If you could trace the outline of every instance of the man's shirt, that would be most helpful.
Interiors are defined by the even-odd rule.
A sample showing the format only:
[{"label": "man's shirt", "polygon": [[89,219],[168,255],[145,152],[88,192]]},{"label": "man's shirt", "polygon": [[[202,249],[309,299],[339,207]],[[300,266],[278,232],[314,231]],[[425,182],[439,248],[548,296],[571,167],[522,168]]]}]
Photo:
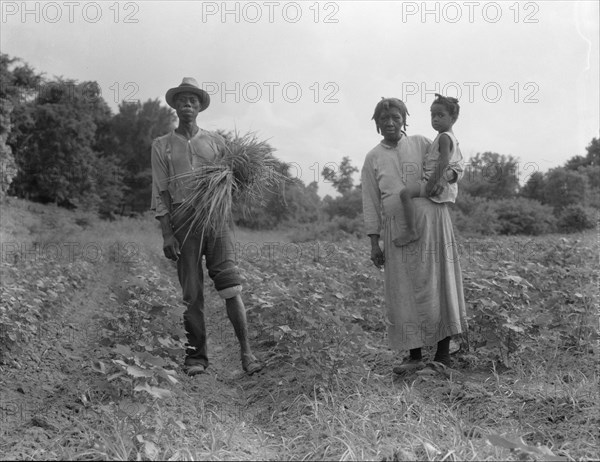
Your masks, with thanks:
[{"label": "man's shirt", "polygon": [[161,191],[169,191],[174,205],[183,202],[190,192],[190,188],[183,179],[177,177],[182,174],[198,169],[214,160],[221,155],[225,145],[224,139],[219,134],[200,129],[198,133],[189,140],[185,137],[173,131],[166,135],[157,138],[153,141],[151,153],[152,175],[153,179],[151,209],[155,211],[155,218],[165,215],[168,211],[160,196]]}]

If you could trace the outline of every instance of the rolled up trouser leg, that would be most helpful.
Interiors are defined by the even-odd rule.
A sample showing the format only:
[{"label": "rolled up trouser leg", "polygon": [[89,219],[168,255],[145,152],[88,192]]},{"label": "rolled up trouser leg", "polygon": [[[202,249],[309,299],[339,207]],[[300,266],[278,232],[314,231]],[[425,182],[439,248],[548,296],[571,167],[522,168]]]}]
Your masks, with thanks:
[{"label": "rolled up trouser leg", "polygon": [[206,263],[209,275],[214,282],[215,288],[222,299],[227,299],[232,298],[240,294],[242,290],[242,282],[240,274],[235,262],[234,245],[231,230],[227,229],[217,234],[208,237],[205,249]]}]

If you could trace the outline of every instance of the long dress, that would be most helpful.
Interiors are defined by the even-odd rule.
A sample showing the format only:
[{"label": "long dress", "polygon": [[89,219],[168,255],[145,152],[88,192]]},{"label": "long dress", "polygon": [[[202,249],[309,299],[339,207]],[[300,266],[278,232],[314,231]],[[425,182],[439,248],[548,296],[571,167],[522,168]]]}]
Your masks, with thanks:
[{"label": "long dress", "polygon": [[385,302],[388,321],[388,338],[391,349],[404,350],[433,345],[444,338],[464,332],[467,327],[459,253],[446,203],[436,203],[426,198],[415,198],[416,226],[421,236],[419,240],[403,247],[396,247],[392,241],[392,227],[397,227],[395,235],[406,228],[402,205],[399,194],[406,184],[419,182],[421,178],[423,159],[431,143],[426,137],[417,136],[403,136],[395,149],[380,143],[367,154],[362,170],[363,211],[367,233],[383,235],[385,284]]}]

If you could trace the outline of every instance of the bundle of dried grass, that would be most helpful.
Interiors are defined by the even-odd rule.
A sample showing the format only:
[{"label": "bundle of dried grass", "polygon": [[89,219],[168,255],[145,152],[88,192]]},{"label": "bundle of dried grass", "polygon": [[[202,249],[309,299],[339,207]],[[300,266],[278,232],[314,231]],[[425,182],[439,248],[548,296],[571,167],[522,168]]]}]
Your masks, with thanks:
[{"label": "bundle of dried grass", "polygon": [[260,205],[267,191],[283,187],[288,178],[281,170],[284,165],[271,154],[273,150],[267,142],[258,140],[256,134],[251,132],[241,136],[236,132],[231,136],[226,136],[224,149],[217,156],[214,162],[207,164],[200,168],[175,177],[175,179],[187,184],[191,192],[179,209],[182,216],[188,217],[184,225],[188,230],[202,235],[208,231],[217,233],[229,226],[233,201],[244,214],[253,206]]}]

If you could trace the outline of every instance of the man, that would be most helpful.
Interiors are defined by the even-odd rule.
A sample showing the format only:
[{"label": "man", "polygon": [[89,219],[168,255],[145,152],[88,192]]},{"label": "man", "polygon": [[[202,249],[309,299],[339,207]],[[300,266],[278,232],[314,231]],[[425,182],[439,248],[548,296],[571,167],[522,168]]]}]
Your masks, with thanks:
[{"label": "man", "polygon": [[175,110],[179,120],[178,127],[170,133],[154,140],[151,153],[153,182],[152,195],[152,208],[161,225],[164,243],[163,248],[166,257],[177,262],[178,277],[182,287],[185,306],[184,322],[188,343],[183,371],[192,376],[204,372],[208,365],[204,308],[202,257],[204,254],[208,272],[220,297],[225,300],[226,310],[240,344],[243,368],[249,375],[259,371],[263,366],[252,353],[249,344],[245,308],[241,298],[241,279],[233,260],[234,246],[229,230],[216,233],[206,230],[203,236],[198,233],[190,232],[188,223],[178,207],[187,198],[186,186],[176,176],[199,168],[214,159],[216,154],[224,147],[223,140],[219,135],[198,128],[196,117],[210,105],[209,94],[199,88],[195,79],[186,77],[179,86],[169,89],[166,94],[166,102]]}]

